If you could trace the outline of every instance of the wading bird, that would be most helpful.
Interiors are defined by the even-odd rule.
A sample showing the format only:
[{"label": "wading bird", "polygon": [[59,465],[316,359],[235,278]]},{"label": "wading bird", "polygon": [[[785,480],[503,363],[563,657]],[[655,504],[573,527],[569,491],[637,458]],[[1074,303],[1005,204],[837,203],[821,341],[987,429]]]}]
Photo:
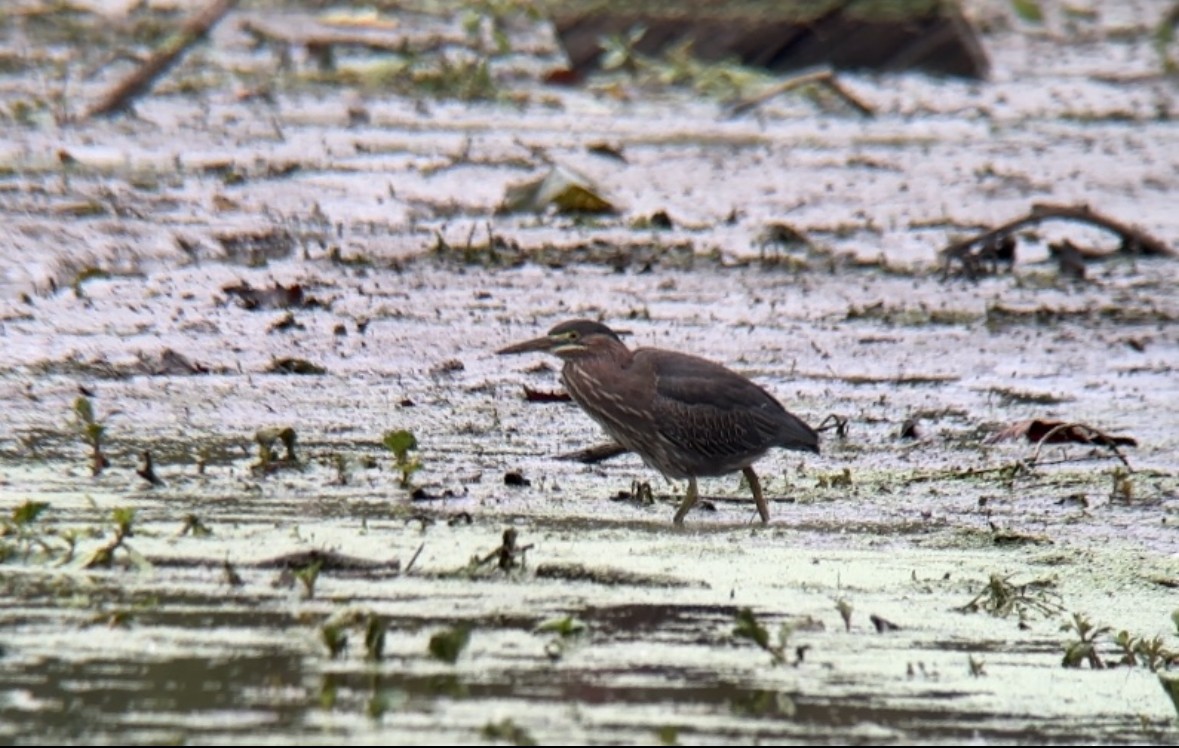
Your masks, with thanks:
[{"label": "wading bird", "polygon": [[629,349],[609,326],[581,318],[558,324],[545,336],[499,349],[500,355],[544,351],[563,359],[561,380],[571,396],[614,440],[670,479],[688,479],[688,490],[673,519],[679,526],[698,499],[697,477],[718,476],[741,470],[748,481],[763,524],[770,516],[753,464],[772,447],[819,453],[818,435],[811,427],[785,409],[772,395],[748,379],[712,361],[675,351],[650,348]]}]

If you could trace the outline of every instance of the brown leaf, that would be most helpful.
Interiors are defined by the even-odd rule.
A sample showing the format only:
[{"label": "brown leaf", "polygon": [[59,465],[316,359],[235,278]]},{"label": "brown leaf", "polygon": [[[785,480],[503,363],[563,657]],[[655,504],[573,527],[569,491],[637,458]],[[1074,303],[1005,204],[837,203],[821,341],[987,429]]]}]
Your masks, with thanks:
[{"label": "brown leaf", "polygon": [[1091,444],[1103,446],[1137,446],[1137,441],[1131,437],[1110,435],[1086,424],[1072,423],[1050,419],[1033,419],[1015,423],[989,437],[985,443],[992,443],[1024,437],[1031,443],[1068,443]]}]

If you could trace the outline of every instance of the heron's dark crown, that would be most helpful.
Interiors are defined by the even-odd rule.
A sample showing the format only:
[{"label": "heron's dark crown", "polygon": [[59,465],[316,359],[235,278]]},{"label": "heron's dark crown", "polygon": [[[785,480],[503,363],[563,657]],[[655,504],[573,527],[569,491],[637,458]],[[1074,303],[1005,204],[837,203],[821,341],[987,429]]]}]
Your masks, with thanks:
[{"label": "heron's dark crown", "polygon": [[605,335],[616,341],[621,342],[620,338],[612,329],[601,323],[586,319],[575,319],[558,324],[549,330],[548,336],[554,338],[563,338],[573,342],[592,335]]}]

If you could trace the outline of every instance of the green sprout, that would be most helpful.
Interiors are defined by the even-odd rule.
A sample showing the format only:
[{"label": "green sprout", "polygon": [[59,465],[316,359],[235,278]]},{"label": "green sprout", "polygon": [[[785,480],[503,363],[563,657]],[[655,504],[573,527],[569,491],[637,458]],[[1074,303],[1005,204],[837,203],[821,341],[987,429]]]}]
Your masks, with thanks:
[{"label": "green sprout", "polygon": [[78,421],[83,439],[91,449],[91,461],[92,473],[95,477],[100,474],[102,470],[110,465],[108,458],[102,453],[102,442],[106,427],[96,419],[92,403],[88,397],[80,396],[75,401],[73,410]]},{"label": "green sprout", "polygon": [[[732,633],[734,637],[748,639],[770,654],[774,665],[784,664],[788,662],[786,650],[793,627],[787,623],[783,623],[778,630],[777,642],[772,644],[769,632],[757,619],[751,608],[742,608],[737,611],[735,618],[735,626]],[[801,652],[798,657],[801,661]]]},{"label": "green sprout", "polygon": [[294,576],[304,585],[304,594],[306,599],[312,599],[314,596],[315,586],[321,569],[323,564],[323,560],[317,560],[294,571]]},{"label": "green sprout", "polygon": [[504,741],[519,746],[533,746],[537,744],[534,738],[523,728],[517,725],[510,719],[505,719],[498,722],[489,722],[482,728],[481,733],[484,738],[497,741]]},{"label": "green sprout", "polygon": [[1061,629],[1066,631],[1071,630],[1077,634],[1077,640],[1068,642],[1065,646],[1065,652],[1062,662],[1062,666],[1068,668],[1079,668],[1087,661],[1092,669],[1098,669],[1105,668],[1105,664],[1097,653],[1097,639],[1113,630],[1108,626],[1096,627],[1084,614],[1074,613],[1071,620],[1063,625]]},{"label": "green sprout", "polygon": [[151,567],[146,559],[141,556],[126,544],[126,538],[134,536],[133,525],[135,519],[136,509],[129,507],[120,507],[112,510],[112,520],[115,525],[115,534],[112,540],[106,545],[95,550],[82,567],[86,569],[103,568],[112,568],[116,551],[121,548],[129,557],[133,564],[142,568]]},{"label": "green sprout", "polygon": [[419,458],[409,453],[418,449],[418,441],[412,432],[403,429],[385,433],[382,444],[394,455],[396,468],[401,472],[400,487],[407,489],[411,487],[410,477],[423,467]]},{"label": "green sprout", "polygon": [[52,548],[43,538],[40,526],[35,524],[38,518],[49,506],[48,502],[26,501],[12,510],[10,519],[4,520],[0,526],[0,536],[7,537],[12,536],[15,541],[15,546],[6,543],[0,544],[0,562],[19,552],[26,562],[34,548],[39,547],[46,556],[52,554]]},{"label": "green sprout", "polygon": [[454,664],[469,642],[470,634],[470,625],[460,624],[452,628],[444,630],[433,635],[428,643],[428,650],[431,656],[442,661]]}]

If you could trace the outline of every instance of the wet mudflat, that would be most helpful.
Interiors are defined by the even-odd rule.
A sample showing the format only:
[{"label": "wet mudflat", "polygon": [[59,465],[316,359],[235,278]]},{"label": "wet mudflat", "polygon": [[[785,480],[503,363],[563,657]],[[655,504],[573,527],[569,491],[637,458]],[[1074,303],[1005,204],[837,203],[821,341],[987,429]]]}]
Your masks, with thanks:
[{"label": "wet mudflat", "polygon": [[[196,93],[167,87],[136,104],[137,117],[58,127],[50,114],[7,122],[0,147],[2,232],[0,535],[0,736],[10,742],[803,743],[1175,743],[1175,709],[1159,680],[1178,649],[1179,521],[1179,268],[1175,259],[1122,255],[1108,235],[1062,221],[1020,233],[1015,266],[973,279],[942,276],[935,253],[952,240],[1021,215],[1035,202],[1084,203],[1178,245],[1179,132],[1170,119],[1176,96],[1151,39],[1164,3],[1138,3],[1038,30],[984,8],[996,79],[985,84],[860,75],[844,79],[880,110],[872,120],[796,98],[774,99],[756,116],[727,118],[714,98],[617,82],[566,91],[507,77],[502,98],[473,102],[335,86],[278,88],[269,99],[242,98],[212,73],[262,76],[276,64],[228,23],[168,80],[213,76]],[[773,519],[763,527],[738,476],[701,481],[706,502],[676,531],[670,520],[682,491],[627,455],[592,466],[554,458],[602,441],[600,430],[571,403],[527,403],[523,390],[557,391],[557,363],[538,357],[496,357],[494,350],[580,315],[629,331],[628,342],[702,353],[753,377],[814,426],[831,413],[847,419],[846,435],[824,431],[821,457],[774,452],[759,464]],[[495,214],[508,187],[548,170],[551,160],[587,174],[622,208],[614,217]],[[1002,429],[1033,419],[1081,423],[1138,441],[1136,447],[987,440]],[[1073,278],[1048,253],[1059,238],[1115,252]],[[36,98],[28,71],[3,78],[4,105]],[[418,443],[399,459],[382,441],[402,429]],[[623,150],[625,163],[586,151],[597,140]],[[812,244],[784,242],[770,224],[789,224]]]}]

